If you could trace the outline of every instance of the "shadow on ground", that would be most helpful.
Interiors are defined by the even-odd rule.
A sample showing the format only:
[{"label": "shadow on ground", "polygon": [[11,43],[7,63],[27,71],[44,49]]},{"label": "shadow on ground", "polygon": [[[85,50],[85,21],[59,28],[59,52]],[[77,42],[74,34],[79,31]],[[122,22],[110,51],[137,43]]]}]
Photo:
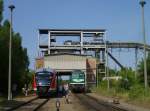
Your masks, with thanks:
[{"label": "shadow on ground", "polygon": [[4,100],[0,102],[0,110],[7,110],[13,107],[15,107],[24,103],[26,102],[24,101],[19,101],[15,100],[7,101],[9,100]]}]

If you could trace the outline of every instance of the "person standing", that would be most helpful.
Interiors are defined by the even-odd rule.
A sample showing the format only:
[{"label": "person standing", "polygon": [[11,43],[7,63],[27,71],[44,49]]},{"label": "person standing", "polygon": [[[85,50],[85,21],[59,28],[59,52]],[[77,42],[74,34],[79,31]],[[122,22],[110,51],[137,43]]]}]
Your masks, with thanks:
[{"label": "person standing", "polygon": [[16,96],[17,86],[17,84],[15,82],[12,86],[12,92],[13,96]]},{"label": "person standing", "polygon": [[64,84],[64,88],[65,98],[67,96],[69,89],[68,83],[66,84]]},{"label": "person standing", "polygon": [[63,92],[63,87],[60,83],[59,88],[59,96],[62,96]]},{"label": "person standing", "polygon": [[25,96],[28,96],[28,86],[29,85],[25,84]]}]

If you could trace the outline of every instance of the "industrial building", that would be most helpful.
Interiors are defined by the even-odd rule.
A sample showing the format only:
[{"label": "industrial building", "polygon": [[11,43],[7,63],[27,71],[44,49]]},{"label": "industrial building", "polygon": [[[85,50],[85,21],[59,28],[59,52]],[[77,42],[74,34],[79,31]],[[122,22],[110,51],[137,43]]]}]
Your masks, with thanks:
[{"label": "industrial building", "polygon": [[74,54],[51,54],[51,55],[43,57],[44,58],[37,58],[37,63],[36,67],[38,68],[42,67],[55,69],[60,76],[63,75],[71,75],[72,71],[77,70],[81,70],[85,73],[86,83],[87,85],[96,84],[96,59],[92,57],[84,55]]},{"label": "industrial building", "polygon": [[[104,29],[39,29],[38,32],[38,55],[43,58],[44,58],[43,62],[39,62],[40,60],[41,59],[37,58],[36,62],[40,64],[36,65],[39,67],[41,63],[45,65],[45,67],[49,67],[55,69],[61,74],[69,74],[69,70],[70,72],[74,69],[81,69],[85,71],[86,73],[86,77],[87,83],[97,83],[97,85],[101,77],[108,76],[108,55],[120,68],[124,68],[122,64],[111,54],[110,50],[120,48],[118,49],[125,48],[135,49],[135,62],[137,67],[137,56],[138,50],[144,49],[143,48],[143,44],[139,43],[125,42],[110,42],[106,40],[106,30]],[[90,61],[89,56],[90,55],[92,55],[95,60],[94,61],[93,59],[94,63],[90,65],[90,69],[88,66],[88,62],[86,61]],[[146,45],[146,50],[148,51],[150,50],[150,46]],[[92,76],[89,74],[87,74],[92,72],[94,72]],[[93,78],[94,81],[89,80],[89,78]],[[61,43],[59,42],[62,41]]]},{"label": "industrial building", "polygon": [[[45,67],[49,67],[56,70],[60,75],[69,75],[74,70],[79,69],[85,72],[86,82],[87,85],[91,84],[95,84],[98,79],[98,74],[101,74],[106,75],[106,67],[105,69],[106,63],[106,55],[105,34],[105,30],[103,29],[39,29],[38,37],[39,55],[43,57],[42,61],[40,63],[39,61],[42,59],[37,58],[37,63],[38,63],[37,68],[41,63]],[[61,43],[59,43],[59,39],[64,38],[62,37],[67,38],[66,40]],[[96,67],[101,67],[101,70],[97,70],[98,68]],[[88,56],[91,54],[93,56]]]}]

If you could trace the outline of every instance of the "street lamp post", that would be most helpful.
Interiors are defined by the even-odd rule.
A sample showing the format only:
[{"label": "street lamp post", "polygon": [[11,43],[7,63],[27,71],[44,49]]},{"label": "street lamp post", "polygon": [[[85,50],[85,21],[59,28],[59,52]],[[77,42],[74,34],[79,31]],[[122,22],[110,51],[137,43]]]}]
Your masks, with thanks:
[{"label": "street lamp post", "polygon": [[9,47],[9,66],[8,79],[8,100],[12,100],[12,96],[11,87],[11,60],[12,62],[11,57],[12,53],[11,55],[12,50],[11,52],[12,46],[12,15],[13,9],[16,7],[13,5],[11,5],[7,8],[9,8],[11,13],[10,24],[10,34]]},{"label": "street lamp post", "polygon": [[147,79],[147,69],[146,56],[146,40],[145,27],[144,14],[144,5],[147,3],[143,0],[141,0],[140,3],[142,10],[142,27],[143,37],[144,51],[144,76],[145,90],[148,86]]}]

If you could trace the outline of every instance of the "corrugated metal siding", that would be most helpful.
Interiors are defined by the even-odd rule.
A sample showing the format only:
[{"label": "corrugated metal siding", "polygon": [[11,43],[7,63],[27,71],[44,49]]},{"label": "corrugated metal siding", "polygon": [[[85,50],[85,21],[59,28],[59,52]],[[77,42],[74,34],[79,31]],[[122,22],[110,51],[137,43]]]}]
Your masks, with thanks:
[{"label": "corrugated metal siding", "polygon": [[54,55],[56,56],[50,56],[44,57],[44,64],[46,68],[49,67],[53,69],[59,70],[63,70],[61,71],[65,70],[67,71],[75,69],[84,69],[85,71],[86,67],[86,57],[82,56],[68,55],[56,55],[58,56]]},{"label": "corrugated metal siding", "polygon": [[95,84],[96,82],[96,59],[92,58],[89,58],[85,56],[68,55],[55,55],[53,56],[48,56],[44,57],[44,67],[47,68],[49,67],[50,68],[54,69],[59,72],[67,72],[67,71],[69,72],[76,69],[80,69],[84,71],[85,73],[86,80],[86,84],[92,84],[90,83]]}]

